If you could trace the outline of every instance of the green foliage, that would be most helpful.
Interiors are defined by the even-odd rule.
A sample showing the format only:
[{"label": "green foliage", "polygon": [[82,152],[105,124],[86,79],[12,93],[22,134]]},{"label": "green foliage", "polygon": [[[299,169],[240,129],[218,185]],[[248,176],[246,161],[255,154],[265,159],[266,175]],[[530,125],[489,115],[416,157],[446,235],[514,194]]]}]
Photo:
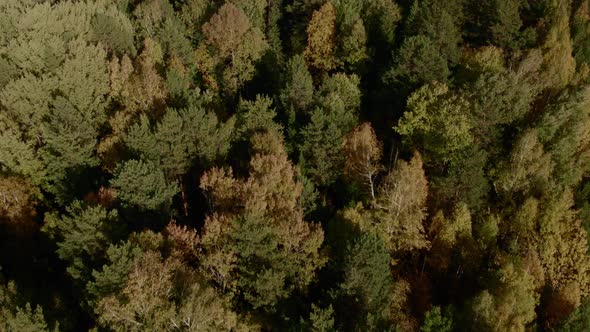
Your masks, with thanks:
[{"label": "green foliage", "polygon": [[160,121],[153,129],[147,116],[141,116],[140,121],[131,127],[124,139],[126,144],[135,154],[160,166],[168,177],[173,179],[186,173],[197,157],[204,164],[208,164],[223,158],[229,148],[230,135],[234,123],[230,121],[225,124],[219,123],[215,115],[207,111],[201,106],[193,106],[182,110],[168,109]]},{"label": "green foliage", "polygon": [[474,108],[473,113],[477,120],[479,125],[483,128],[492,126],[509,124],[522,118],[529,110],[530,104],[533,98],[532,89],[527,83],[521,80],[511,72],[502,71],[498,73],[483,73],[474,84],[470,87],[469,96]]},{"label": "green foliage", "polygon": [[407,110],[403,115],[395,129],[410,144],[417,144],[427,151],[427,162],[448,162],[456,159],[456,154],[470,146],[473,142],[473,137],[471,133],[472,123],[466,113],[470,105],[468,101],[461,97],[453,94],[446,85],[439,83],[433,83],[419,89],[408,98],[407,105]]},{"label": "green foliage", "polygon": [[578,332],[588,330],[590,327],[590,306],[587,301],[578,308],[559,326],[557,330],[561,332]]},{"label": "green foliage", "polygon": [[106,251],[106,256],[108,263],[102,266],[102,269],[92,271],[92,279],[87,283],[86,288],[89,294],[96,300],[118,292],[122,289],[127,281],[128,275],[133,265],[134,260],[141,255],[142,250],[129,241],[118,245],[111,244]]},{"label": "green foliage", "polygon": [[8,83],[0,93],[0,102],[7,117],[13,121],[18,127],[20,133],[26,141],[31,141],[36,140],[42,136],[40,126],[43,118],[49,114],[49,108],[52,101],[51,96],[52,89],[55,84],[55,79],[51,77],[38,78],[31,74],[25,74],[25,75]]},{"label": "green foliage", "polygon": [[93,266],[104,257],[110,241],[116,235],[118,214],[116,210],[108,211],[103,206],[87,206],[79,201],[74,201],[67,209],[65,214],[60,216],[56,213],[46,213],[44,231],[57,241],[58,248],[56,252],[60,258],[68,263],[67,271],[73,279],[84,283],[89,279]]},{"label": "green foliage", "polygon": [[129,160],[118,167],[115,173],[115,178],[111,179],[111,184],[117,191],[117,197],[122,201],[125,206],[136,206],[141,209],[150,210],[165,209],[170,206],[172,198],[179,190],[177,185],[166,180],[164,172],[160,166],[151,161],[133,160]]},{"label": "green foliage", "polygon": [[590,35],[590,23],[588,19],[588,10],[587,5],[582,4],[573,18],[572,31],[573,54],[576,60],[578,67],[584,64],[590,64],[590,40],[588,39]]},{"label": "green foliage", "polygon": [[304,174],[323,187],[332,184],[339,175],[337,170],[341,170],[343,159],[341,148],[344,136],[357,125],[357,111],[360,106],[359,78],[355,75],[348,75],[337,73],[325,79],[316,94],[315,99],[320,106],[311,112],[310,123],[301,130],[302,143],[299,148],[301,162]]},{"label": "green foliage", "polygon": [[255,101],[249,101],[241,100],[238,106],[235,135],[237,140],[243,140],[247,139],[256,132],[272,132],[280,134],[282,131],[282,127],[273,120],[276,116],[276,112],[272,107],[273,100],[268,97],[257,95]]},{"label": "green foliage", "polygon": [[538,133],[540,142],[545,146],[547,151],[550,153],[555,164],[555,172],[556,178],[562,185],[570,185],[578,183],[585,174],[586,166],[590,160],[587,150],[588,145],[590,142],[590,136],[586,130],[590,116],[587,105],[588,101],[588,90],[585,88],[578,91],[569,92],[564,92],[555,102],[548,105],[548,109],[541,118],[538,125]]},{"label": "green foliage", "polygon": [[476,209],[480,209],[485,202],[484,200],[491,188],[488,175],[486,173],[486,166],[489,160],[488,153],[482,148],[473,145],[462,151],[458,152],[454,155],[454,159],[449,164],[444,174],[440,174],[432,179],[432,187],[436,194],[438,202],[451,202],[464,201],[471,208]]},{"label": "green foliage", "polygon": [[517,49],[533,45],[536,37],[536,30],[529,28],[524,28],[521,13],[530,5],[524,2],[513,0],[497,0],[484,3],[469,0],[466,4],[470,15],[476,16],[475,20],[468,22],[479,41],[488,40],[494,44],[507,49]]},{"label": "green foliage", "polygon": [[395,83],[402,83],[413,85],[417,85],[433,81],[445,82],[450,74],[447,63],[434,46],[429,38],[421,35],[410,37],[405,40],[395,57],[395,62],[394,66],[387,74],[386,79]]},{"label": "green foliage", "polygon": [[287,70],[283,89],[281,92],[281,102],[286,109],[292,107],[296,110],[300,111],[305,110],[312,104],[314,89],[312,77],[309,72],[303,56],[301,55],[296,55],[287,62]]},{"label": "green foliage", "polygon": [[474,301],[472,310],[477,327],[485,331],[504,331],[508,330],[521,331],[525,331],[525,326],[536,318],[535,307],[538,301],[538,297],[534,291],[534,285],[532,277],[525,271],[511,264],[509,264],[498,272],[498,279],[499,283],[497,287],[491,291],[486,290],[476,297]]},{"label": "green foliage", "polygon": [[589,47],[589,1],[529,0],[370,0],[67,0],[0,0],[0,270],[22,288],[0,282],[0,331],[45,331],[50,328],[103,330],[122,331],[318,331],[585,330],[590,283],[588,171],[590,167]]},{"label": "green foliage", "polygon": [[[20,299],[20,294],[18,293],[14,282],[9,282],[8,285],[0,284],[0,328],[4,331],[21,331],[26,332],[49,331],[48,325],[47,324],[41,307],[37,306],[33,309],[29,303],[24,304],[24,306],[19,305]],[[57,325],[54,331],[58,331]]]},{"label": "green foliage", "polygon": [[344,264],[344,281],[340,286],[344,295],[349,296],[357,311],[353,311],[358,319],[354,324],[358,327],[364,326],[376,328],[390,324],[391,314],[390,309],[393,284],[393,279],[389,269],[390,259],[388,252],[383,242],[376,235],[364,234],[348,247]]},{"label": "green foliage", "polygon": [[156,36],[166,19],[174,17],[174,9],[168,0],[149,0],[147,1],[143,1],[137,5],[133,11],[133,22],[135,30],[138,36],[143,38],[150,37],[152,38]]},{"label": "green foliage", "polygon": [[98,133],[93,125],[87,117],[79,112],[68,100],[58,97],[47,120],[42,126],[45,136],[45,145],[40,152],[42,159],[46,166],[46,181],[44,185],[45,190],[55,195],[57,202],[65,203],[72,195],[71,191],[74,180],[88,167],[92,167],[98,165],[98,160],[95,154]]},{"label": "green foliage", "polygon": [[44,166],[38,158],[32,145],[22,141],[19,138],[15,132],[11,130],[5,130],[0,135],[0,172],[11,174],[18,174],[31,179],[37,184],[43,180],[44,174]]},{"label": "green foliage", "polygon": [[448,2],[443,0],[420,0],[413,3],[406,23],[407,35],[422,35],[428,38],[442,58],[452,66],[458,62],[460,53],[459,45],[462,39],[462,33],[460,29],[463,18],[461,1]]},{"label": "green foliage", "polygon": [[441,312],[441,308],[435,305],[432,309],[425,313],[424,321],[420,329],[421,332],[449,332],[453,331],[453,323],[452,318],[444,316]]},{"label": "green foliage", "polygon": [[341,66],[349,70],[354,70],[359,68],[368,57],[366,46],[367,40],[367,35],[362,17],[361,19],[362,4],[357,1],[344,1],[336,1],[337,24],[338,44],[336,52],[338,58]]},{"label": "green foliage", "polygon": [[333,113],[329,113],[320,108],[316,108],[311,114],[311,118],[310,122],[301,132],[303,143],[299,148],[301,154],[300,158],[304,174],[320,185],[324,186],[329,185],[335,181],[339,174],[333,171],[341,169],[341,165],[343,161],[343,157],[340,150],[345,133],[335,124],[342,119],[337,117]]},{"label": "green foliage", "polygon": [[326,332],[334,330],[334,311],[331,305],[324,309],[319,307],[312,303],[312,311],[310,315],[310,320],[313,332]]},{"label": "green foliage", "polygon": [[549,81],[546,86],[550,87],[565,87],[571,80],[575,71],[575,61],[573,57],[573,47],[570,35],[569,9],[568,6],[562,6],[557,2],[551,0],[551,11],[550,18],[552,22],[544,47],[545,49],[543,70],[541,74],[542,79],[546,77]]},{"label": "green foliage", "polygon": [[101,13],[97,13],[92,18],[93,40],[105,44],[113,52],[119,56],[123,54],[135,55],[136,51],[134,44],[134,32],[129,23],[123,15],[112,16]]},{"label": "green foliage", "polygon": [[372,1],[366,4],[364,16],[363,20],[369,33],[367,37],[375,39],[375,44],[381,46],[385,45],[392,46],[395,40],[395,36],[398,22],[401,20],[401,11],[396,2],[385,0],[378,0],[376,1]]},{"label": "green foliage", "polygon": [[202,242],[206,252],[204,264],[215,282],[223,289],[234,292],[234,296],[239,295],[254,308],[272,312],[276,309],[277,302],[286,297],[296,289],[303,289],[313,280],[316,270],[324,264],[324,259],[319,249],[323,241],[323,232],[318,226],[306,223],[303,219],[303,212],[297,202],[301,194],[302,188],[301,184],[295,181],[293,168],[283,151],[276,151],[271,154],[255,154],[250,163],[250,174],[248,179],[235,179],[230,172],[214,168],[201,177],[201,187],[211,195],[215,213],[207,217]]}]

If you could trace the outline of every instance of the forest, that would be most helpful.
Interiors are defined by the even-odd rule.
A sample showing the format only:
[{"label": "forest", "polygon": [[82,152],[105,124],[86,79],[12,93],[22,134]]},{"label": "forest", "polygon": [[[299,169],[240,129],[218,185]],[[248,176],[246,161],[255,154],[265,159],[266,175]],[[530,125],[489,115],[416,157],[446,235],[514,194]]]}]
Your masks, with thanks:
[{"label": "forest", "polygon": [[590,0],[0,0],[0,332],[75,331],[302,331],[481,332],[590,332]]}]

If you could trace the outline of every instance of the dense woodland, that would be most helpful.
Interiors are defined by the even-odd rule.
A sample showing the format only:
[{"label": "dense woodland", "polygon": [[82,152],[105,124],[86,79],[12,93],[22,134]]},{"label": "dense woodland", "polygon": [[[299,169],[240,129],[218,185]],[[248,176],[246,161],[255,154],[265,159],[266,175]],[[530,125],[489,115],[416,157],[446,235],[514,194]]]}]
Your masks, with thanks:
[{"label": "dense woodland", "polygon": [[0,0],[0,331],[483,331],[590,331],[590,0]]}]

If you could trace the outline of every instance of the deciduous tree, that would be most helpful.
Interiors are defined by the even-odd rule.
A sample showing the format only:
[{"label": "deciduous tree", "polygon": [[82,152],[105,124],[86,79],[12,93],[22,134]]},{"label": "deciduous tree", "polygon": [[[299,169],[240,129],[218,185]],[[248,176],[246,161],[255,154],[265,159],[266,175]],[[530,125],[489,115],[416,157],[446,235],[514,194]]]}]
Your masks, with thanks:
[{"label": "deciduous tree", "polygon": [[344,167],[344,174],[349,180],[363,188],[370,193],[372,199],[375,199],[375,183],[376,177],[381,168],[380,162],[382,150],[381,144],[377,139],[373,129],[369,123],[363,123],[345,137],[343,144],[343,152],[345,156]]},{"label": "deciduous tree", "polygon": [[337,59],[335,55],[336,43],[336,10],[331,1],[327,1],[321,8],[314,12],[311,20],[307,28],[307,46],[304,53],[306,59],[311,67],[323,72],[332,70],[336,67]]}]

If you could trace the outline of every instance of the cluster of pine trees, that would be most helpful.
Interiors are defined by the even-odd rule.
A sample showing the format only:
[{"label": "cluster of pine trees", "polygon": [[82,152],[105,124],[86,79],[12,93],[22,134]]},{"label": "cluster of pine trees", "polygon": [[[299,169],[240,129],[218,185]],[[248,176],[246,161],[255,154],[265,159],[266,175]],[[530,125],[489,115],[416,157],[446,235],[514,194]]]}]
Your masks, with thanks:
[{"label": "cluster of pine trees", "polygon": [[0,0],[0,331],[500,331],[590,331],[590,0]]}]

